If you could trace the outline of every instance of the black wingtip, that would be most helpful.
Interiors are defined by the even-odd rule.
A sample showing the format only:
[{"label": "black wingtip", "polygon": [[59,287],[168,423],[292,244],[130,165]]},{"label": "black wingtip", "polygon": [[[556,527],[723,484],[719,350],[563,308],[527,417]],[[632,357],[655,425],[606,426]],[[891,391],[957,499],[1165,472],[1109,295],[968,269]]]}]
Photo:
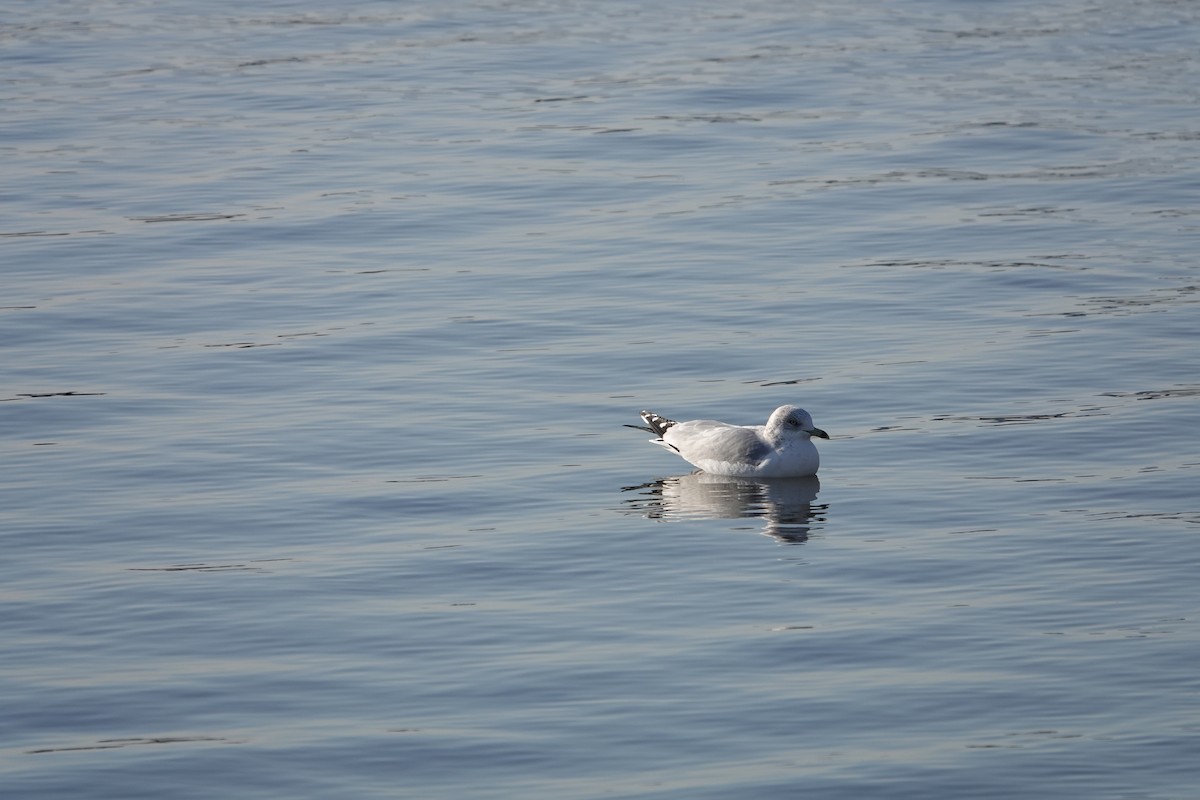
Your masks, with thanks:
[{"label": "black wingtip", "polygon": [[649,427],[650,432],[662,437],[669,428],[677,424],[676,421],[663,417],[653,412],[646,410],[642,410],[639,414]]}]

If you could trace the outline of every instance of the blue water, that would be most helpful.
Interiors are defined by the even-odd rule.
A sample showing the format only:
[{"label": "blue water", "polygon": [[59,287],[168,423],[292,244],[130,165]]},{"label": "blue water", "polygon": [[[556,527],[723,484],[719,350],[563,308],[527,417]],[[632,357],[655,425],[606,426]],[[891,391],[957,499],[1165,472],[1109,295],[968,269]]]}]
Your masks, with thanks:
[{"label": "blue water", "polygon": [[[7,798],[714,798],[1186,800],[1200,784],[1200,593],[1200,448],[1200,114],[1200,6],[1176,2],[681,2],[387,3],[77,2],[14,4],[0,14],[0,451],[0,794]],[[826,431],[819,480],[754,482],[700,476],[629,428],[640,410],[753,424],[783,403],[803,404]]]}]

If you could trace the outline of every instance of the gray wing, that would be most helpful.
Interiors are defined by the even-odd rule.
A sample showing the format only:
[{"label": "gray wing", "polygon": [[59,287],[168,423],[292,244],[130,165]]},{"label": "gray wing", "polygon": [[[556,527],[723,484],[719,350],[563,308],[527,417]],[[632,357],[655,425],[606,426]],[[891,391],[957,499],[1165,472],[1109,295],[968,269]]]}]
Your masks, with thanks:
[{"label": "gray wing", "polygon": [[678,449],[683,457],[690,461],[710,459],[720,461],[739,463],[756,464],[764,459],[774,449],[760,436],[760,429],[733,425],[711,420],[696,420],[677,424],[664,433],[663,440]]}]

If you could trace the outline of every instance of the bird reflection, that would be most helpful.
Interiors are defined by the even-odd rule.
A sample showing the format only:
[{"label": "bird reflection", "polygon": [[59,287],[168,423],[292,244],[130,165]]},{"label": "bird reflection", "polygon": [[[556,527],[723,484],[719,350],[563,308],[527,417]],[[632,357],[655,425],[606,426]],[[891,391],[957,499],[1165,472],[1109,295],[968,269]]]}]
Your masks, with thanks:
[{"label": "bird reflection", "polygon": [[806,541],[814,523],[823,522],[828,505],[814,503],[821,486],[816,476],[782,479],[747,478],[711,475],[702,471],[623,488],[624,492],[637,492],[636,496],[625,500],[629,508],[653,519],[724,519],[757,518],[765,520],[764,533],[784,543],[800,544]]}]

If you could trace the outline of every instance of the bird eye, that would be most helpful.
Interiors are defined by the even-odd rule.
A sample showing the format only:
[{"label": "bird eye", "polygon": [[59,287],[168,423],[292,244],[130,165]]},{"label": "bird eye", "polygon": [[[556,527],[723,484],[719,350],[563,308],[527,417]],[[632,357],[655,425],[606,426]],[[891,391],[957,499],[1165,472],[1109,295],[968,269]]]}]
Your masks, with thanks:
[{"label": "bird eye", "polygon": [[795,427],[799,427],[800,423],[798,419],[794,417],[789,417],[787,421],[788,425]]}]

